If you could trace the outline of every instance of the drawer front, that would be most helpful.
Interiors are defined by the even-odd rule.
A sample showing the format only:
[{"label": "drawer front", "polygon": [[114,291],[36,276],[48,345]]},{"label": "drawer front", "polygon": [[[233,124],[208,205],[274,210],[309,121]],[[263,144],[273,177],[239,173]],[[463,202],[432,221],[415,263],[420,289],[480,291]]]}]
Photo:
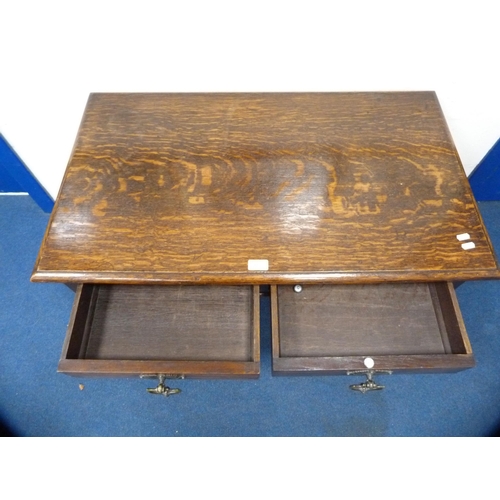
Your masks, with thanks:
[{"label": "drawer front", "polygon": [[331,374],[370,369],[376,370],[421,371],[456,371],[474,366],[474,359],[452,283],[427,283],[363,285],[315,285],[299,287],[297,292],[293,286],[271,286],[273,354],[273,369],[275,373]]},{"label": "drawer front", "polygon": [[77,291],[71,318],[58,370],[63,373],[83,375],[151,375],[160,374],[189,377],[258,377],[260,366],[259,335],[259,290],[257,286],[186,286],[80,285]]}]

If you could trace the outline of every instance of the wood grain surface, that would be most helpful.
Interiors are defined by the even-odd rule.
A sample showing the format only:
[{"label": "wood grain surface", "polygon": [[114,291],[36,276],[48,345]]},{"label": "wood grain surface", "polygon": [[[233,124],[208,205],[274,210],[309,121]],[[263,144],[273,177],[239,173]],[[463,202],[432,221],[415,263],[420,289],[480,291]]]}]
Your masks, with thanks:
[{"label": "wood grain surface", "polygon": [[[389,93],[191,94],[91,94],[32,278],[36,281],[123,283],[213,283],[236,284],[305,282],[358,283],[362,282],[460,280],[500,276],[494,254],[434,92],[397,92]],[[269,271],[248,271],[248,259],[268,259]],[[464,251],[455,235],[468,232],[476,248]]]}]

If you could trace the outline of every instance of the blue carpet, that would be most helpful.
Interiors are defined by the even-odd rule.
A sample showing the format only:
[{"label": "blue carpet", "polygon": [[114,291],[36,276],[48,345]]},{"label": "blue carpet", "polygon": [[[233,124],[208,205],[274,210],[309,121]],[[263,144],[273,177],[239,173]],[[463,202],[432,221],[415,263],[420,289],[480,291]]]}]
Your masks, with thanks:
[{"label": "blue carpet", "polygon": [[[269,300],[262,298],[262,320],[261,375],[259,380],[181,380],[176,385],[184,392],[168,399],[147,394],[146,388],[155,385],[152,381],[137,379],[75,378],[56,373],[57,366],[73,301],[73,293],[64,285],[30,283],[29,279],[49,217],[27,196],[0,196],[0,269],[2,278],[0,292],[0,415],[5,434],[21,436],[487,436],[496,435],[500,425],[500,380],[497,369],[500,351],[500,281],[466,282],[458,288],[457,293],[477,363],[476,368],[455,374],[398,375],[379,377],[387,389],[363,395],[349,390],[350,377],[272,377],[271,372],[271,352]],[[496,249],[500,247],[500,202],[483,202],[480,208]]]}]

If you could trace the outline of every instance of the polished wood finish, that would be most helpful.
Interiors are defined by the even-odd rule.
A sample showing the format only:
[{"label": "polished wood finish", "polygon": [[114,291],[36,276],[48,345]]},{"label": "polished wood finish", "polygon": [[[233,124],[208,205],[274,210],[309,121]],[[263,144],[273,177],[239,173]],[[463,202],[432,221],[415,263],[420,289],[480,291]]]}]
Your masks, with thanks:
[{"label": "polished wood finish", "polygon": [[474,366],[474,359],[452,285],[448,283],[423,284],[335,285],[316,285],[304,286],[302,292],[296,293],[291,286],[271,286],[273,348],[273,371],[278,372],[344,373],[349,370],[365,370],[364,359],[370,356],[375,362],[374,370],[432,371],[457,370]]},{"label": "polished wood finish", "polygon": [[79,287],[59,368],[60,372],[76,374],[148,374],[163,373],[196,376],[222,377],[227,376],[257,376],[259,372],[260,351],[259,338],[260,321],[259,310],[259,289],[255,286],[148,286],[84,285]]},{"label": "polished wood finish", "polygon": [[[474,359],[451,281],[500,277],[499,267],[434,92],[387,92],[381,93],[195,94],[91,94],[76,141],[32,276],[33,281],[59,281],[79,284],[59,367],[60,372],[78,375],[181,375],[191,377],[256,377],[259,373],[259,285],[270,285],[274,373],[332,374],[365,369],[364,358],[373,357],[375,370],[420,371],[451,371],[473,367]],[[456,235],[467,232],[476,248],[464,250]],[[249,259],[268,260],[268,269],[249,271]],[[291,284],[302,283],[303,292],[294,293]]]},{"label": "polished wood finish", "polygon": [[[389,93],[201,94],[91,94],[74,148],[32,277],[33,281],[144,284],[198,283],[203,284],[336,283],[371,283],[389,281],[464,280],[500,276],[498,265],[434,92],[397,92]],[[248,259],[268,259],[269,271],[247,271]],[[455,235],[467,232],[477,247],[464,251]]]}]

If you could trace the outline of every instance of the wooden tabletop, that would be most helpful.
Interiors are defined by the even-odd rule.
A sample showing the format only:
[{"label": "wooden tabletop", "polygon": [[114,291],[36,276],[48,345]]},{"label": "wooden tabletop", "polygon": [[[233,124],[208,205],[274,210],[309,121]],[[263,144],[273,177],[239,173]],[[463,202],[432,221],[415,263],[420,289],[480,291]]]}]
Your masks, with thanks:
[{"label": "wooden tabletop", "polygon": [[[497,262],[434,92],[395,92],[387,93],[143,94],[91,94],[32,278],[36,281],[131,283],[246,283],[428,281],[500,277]],[[460,242],[456,236],[466,233],[470,237]],[[467,250],[461,245],[473,242],[474,248]]]}]

